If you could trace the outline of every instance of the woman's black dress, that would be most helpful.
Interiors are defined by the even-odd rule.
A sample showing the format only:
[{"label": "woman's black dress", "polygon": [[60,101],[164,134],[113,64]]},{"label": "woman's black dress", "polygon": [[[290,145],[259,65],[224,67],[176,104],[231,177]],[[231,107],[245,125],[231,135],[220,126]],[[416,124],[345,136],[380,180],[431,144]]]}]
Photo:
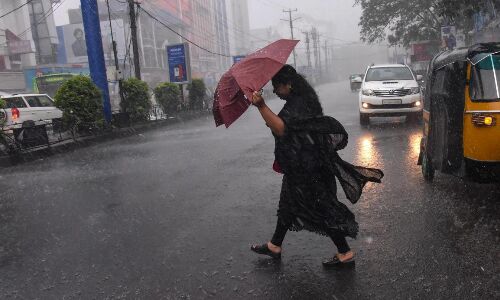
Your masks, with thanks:
[{"label": "woman's black dress", "polygon": [[353,203],[357,202],[367,181],[379,182],[384,174],[379,170],[354,166],[344,161],[338,156],[337,151],[343,149],[347,144],[348,136],[342,125],[333,118],[317,114],[309,103],[296,96],[292,96],[286,103],[278,115],[285,122],[285,134],[280,137],[276,136],[275,155],[276,160],[284,174],[278,212],[278,220],[288,226],[289,230],[298,231],[304,229],[324,235],[339,234],[355,238],[358,231],[358,225],[352,212],[342,203],[337,198],[337,189],[335,177],[339,180],[348,199]]}]

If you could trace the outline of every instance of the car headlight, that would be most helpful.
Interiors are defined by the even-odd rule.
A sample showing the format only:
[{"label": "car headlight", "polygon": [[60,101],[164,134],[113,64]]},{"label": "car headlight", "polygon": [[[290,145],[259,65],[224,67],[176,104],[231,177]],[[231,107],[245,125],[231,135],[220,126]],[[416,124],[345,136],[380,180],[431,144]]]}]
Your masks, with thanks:
[{"label": "car headlight", "polygon": [[368,96],[372,96],[374,95],[374,91],[370,89],[363,89],[362,92],[363,95]]},{"label": "car headlight", "polygon": [[411,88],[411,94],[419,94],[421,91],[420,87],[415,87]]}]

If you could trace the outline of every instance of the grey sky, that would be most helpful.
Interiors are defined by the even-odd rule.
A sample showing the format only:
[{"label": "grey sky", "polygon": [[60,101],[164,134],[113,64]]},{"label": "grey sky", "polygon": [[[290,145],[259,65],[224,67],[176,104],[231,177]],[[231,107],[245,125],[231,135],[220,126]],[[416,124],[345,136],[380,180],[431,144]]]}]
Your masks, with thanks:
[{"label": "grey sky", "polygon": [[[357,6],[353,8],[354,0],[248,0],[249,6],[250,24],[251,28],[259,28],[273,26],[282,21],[279,20],[288,16],[281,11],[286,8],[298,9],[298,12],[305,14],[322,21],[333,22],[334,28],[328,34],[337,38],[347,40],[359,40],[359,31],[358,24],[361,13],[361,9]],[[65,0],[55,13],[57,25],[68,24],[67,9],[79,7],[80,0]]]},{"label": "grey sky", "polygon": [[361,10],[359,6],[353,7],[355,0],[248,0],[249,4],[250,24],[250,28],[259,28],[276,25],[282,19],[287,19],[288,15],[283,13],[283,9],[298,9],[298,13],[302,13],[319,20],[332,22],[335,28],[332,28],[332,32],[327,33],[331,36],[333,35],[337,38],[347,40],[359,40],[359,30],[358,25],[361,14]]}]

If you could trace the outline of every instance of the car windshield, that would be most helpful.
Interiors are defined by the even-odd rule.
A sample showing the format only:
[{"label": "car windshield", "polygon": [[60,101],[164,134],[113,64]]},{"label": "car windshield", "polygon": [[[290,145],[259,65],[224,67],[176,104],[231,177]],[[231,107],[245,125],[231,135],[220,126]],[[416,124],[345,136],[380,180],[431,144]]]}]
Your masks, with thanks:
[{"label": "car windshield", "polygon": [[470,91],[472,100],[479,101],[500,101],[500,53],[495,55],[489,55],[483,58],[472,68],[471,83],[471,87]]},{"label": "car windshield", "polygon": [[377,81],[398,80],[415,80],[409,68],[405,67],[381,67],[379,68],[372,68],[368,70],[366,77],[366,81]]}]

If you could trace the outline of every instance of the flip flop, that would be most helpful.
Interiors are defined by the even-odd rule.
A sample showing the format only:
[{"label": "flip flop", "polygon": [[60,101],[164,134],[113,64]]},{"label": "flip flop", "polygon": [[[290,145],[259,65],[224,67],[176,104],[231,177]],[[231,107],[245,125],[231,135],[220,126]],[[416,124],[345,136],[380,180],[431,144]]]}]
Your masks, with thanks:
[{"label": "flip flop", "polygon": [[325,268],[336,268],[353,267],[355,266],[355,262],[354,258],[352,258],[348,260],[342,262],[337,256],[334,256],[333,258],[323,261],[322,263]]},{"label": "flip flop", "polygon": [[251,246],[251,250],[254,252],[259,253],[257,254],[267,255],[274,259],[281,259],[281,253],[275,253],[270,250],[267,245],[268,244],[263,244],[261,245],[255,245]]}]

